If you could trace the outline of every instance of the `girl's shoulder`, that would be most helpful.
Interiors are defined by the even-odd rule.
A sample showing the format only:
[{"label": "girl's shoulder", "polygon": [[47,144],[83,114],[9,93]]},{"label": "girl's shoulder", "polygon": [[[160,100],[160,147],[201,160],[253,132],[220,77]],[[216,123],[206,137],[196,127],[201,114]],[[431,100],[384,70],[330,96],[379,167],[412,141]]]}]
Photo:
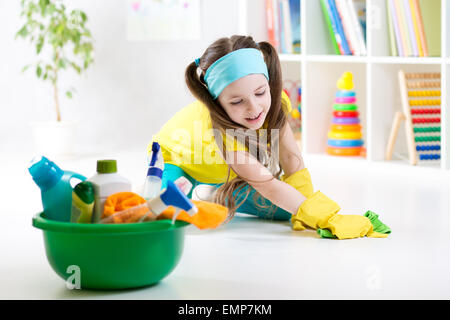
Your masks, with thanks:
[{"label": "girl's shoulder", "polygon": [[197,100],[195,100],[184,107],[181,111],[184,111],[184,113],[188,113],[193,115],[197,117],[202,116],[208,115],[209,117],[209,112],[207,108],[201,101]]},{"label": "girl's shoulder", "polygon": [[184,122],[188,122],[188,123],[194,120],[198,120],[207,121],[209,118],[209,112],[207,108],[204,104],[197,100],[195,100],[184,107],[175,113],[171,120],[175,120]]}]

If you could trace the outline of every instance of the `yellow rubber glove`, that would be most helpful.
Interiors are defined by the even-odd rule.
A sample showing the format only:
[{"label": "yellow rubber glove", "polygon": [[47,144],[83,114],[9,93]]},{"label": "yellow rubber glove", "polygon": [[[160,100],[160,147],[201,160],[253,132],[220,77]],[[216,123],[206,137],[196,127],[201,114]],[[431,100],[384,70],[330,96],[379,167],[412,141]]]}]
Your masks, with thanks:
[{"label": "yellow rubber glove", "polygon": [[[311,197],[313,194],[313,187],[310,174],[307,168],[298,171],[288,177],[283,176],[280,180],[292,186],[307,198]],[[292,228],[297,231],[301,231],[306,229],[306,227],[301,221],[297,219],[296,220],[294,215],[291,219]]]},{"label": "yellow rubber glove", "polygon": [[292,186],[301,193],[307,198],[311,197],[313,194],[313,187],[310,174],[307,168],[298,171],[288,177],[283,176],[280,180]]},{"label": "yellow rubber glove", "polygon": [[370,237],[385,237],[388,235],[378,233],[373,231],[373,225],[367,217],[356,215],[341,215],[336,213],[341,209],[336,203],[319,191],[318,191],[301,204],[297,213],[293,218],[293,230],[299,230],[295,228],[297,220],[301,222],[303,226],[307,226],[314,229],[328,229],[339,239],[348,239],[367,236]]}]

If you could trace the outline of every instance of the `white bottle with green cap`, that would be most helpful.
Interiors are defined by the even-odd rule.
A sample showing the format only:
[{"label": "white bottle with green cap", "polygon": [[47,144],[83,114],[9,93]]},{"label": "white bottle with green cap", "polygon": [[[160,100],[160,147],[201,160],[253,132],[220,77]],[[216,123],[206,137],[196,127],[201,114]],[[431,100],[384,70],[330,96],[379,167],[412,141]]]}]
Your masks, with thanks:
[{"label": "white bottle with green cap", "polygon": [[98,222],[103,214],[104,204],[108,196],[120,192],[131,192],[131,182],[122,176],[117,171],[117,164],[116,160],[97,160],[97,174],[96,174],[87,180],[93,183],[95,198],[94,211],[92,220],[93,224]]}]

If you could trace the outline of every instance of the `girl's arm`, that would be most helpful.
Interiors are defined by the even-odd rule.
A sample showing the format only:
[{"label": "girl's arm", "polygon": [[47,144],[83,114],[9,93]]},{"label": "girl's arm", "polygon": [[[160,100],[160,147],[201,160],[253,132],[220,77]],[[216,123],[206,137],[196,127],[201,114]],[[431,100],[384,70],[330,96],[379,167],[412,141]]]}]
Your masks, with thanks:
[{"label": "girl's arm", "polygon": [[294,215],[296,214],[300,206],[306,199],[302,194],[293,187],[273,177],[269,170],[247,152],[243,151],[237,151],[228,153],[228,159],[234,160],[229,164],[235,173],[248,182],[257,192],[277,206]]},{"label": "girl's arm", "polygon": [[279,154],[279,161],[282,168],[286,177],[287,177],[304,168],[305,167],[302,156],[296,141],[293,133],[287,121],[285,127],[281,130],[280,135]]}]

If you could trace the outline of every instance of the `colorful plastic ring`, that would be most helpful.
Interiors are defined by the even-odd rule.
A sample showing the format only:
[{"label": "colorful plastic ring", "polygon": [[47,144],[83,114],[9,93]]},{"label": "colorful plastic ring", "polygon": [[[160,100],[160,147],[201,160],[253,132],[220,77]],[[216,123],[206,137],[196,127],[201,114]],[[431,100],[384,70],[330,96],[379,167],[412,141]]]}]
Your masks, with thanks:
[{"label": "colorful plastic ring", "polygon": [[334,117],[332,121],[333,124],[359,124],[360,122],[359,118],[353,117]]},{"label": "colorful plastic ring", "polygon": [[361,132],[353,131],[347,131],[349,132],[343,131],[332,131],[328,132],[328,138],[331,139],[351,139],[355,140],[360,139],[362,138],[362,134]]},{"label": "colorful plastic ring", "polygon": [[347,148],[331,147],[327,147],[327,153],[331,155],[340,156],[357,156],[361,155],[362,149],[361,147],[351,147]]},{"label": "colorful plastic ring", "polygon": [[362,126],[360,124],[357,124],[353,125],[331,125],[331,131],[346,131],[344,132],[351,131],[360,131],[362,130]]},{"label": "colorful plastic ring", "polygon": [[333,107],[334,110],[337,111],[356,111],[357,109],[357,105],[353,104],[334,104]]},{"label": "colorful plastic ring", "polygon": [[349,103],[347,104],[355,103],[356,101],[356,97],[336,97],[335,99],[335,103],[342,103],[346,104]]},{"label": "colorful plastic ring", "polygon": [[334,117],[357,117],[359,116],[359,112],[357,111],[334,111],[333,114]]},{"label": "colorful plastic ring", "polygon": [[335,96],[338,97],[355,97],[356,95],[357,94],[353,91],[345,90],[340,90],[338,91],[337,91]]},{"label": "colorful plastic ring", "polygon": [[360,139],[356,140],[342,140],[328,139],[327,144],[331,147],[361,147],[363,144],[363,140]]}]

